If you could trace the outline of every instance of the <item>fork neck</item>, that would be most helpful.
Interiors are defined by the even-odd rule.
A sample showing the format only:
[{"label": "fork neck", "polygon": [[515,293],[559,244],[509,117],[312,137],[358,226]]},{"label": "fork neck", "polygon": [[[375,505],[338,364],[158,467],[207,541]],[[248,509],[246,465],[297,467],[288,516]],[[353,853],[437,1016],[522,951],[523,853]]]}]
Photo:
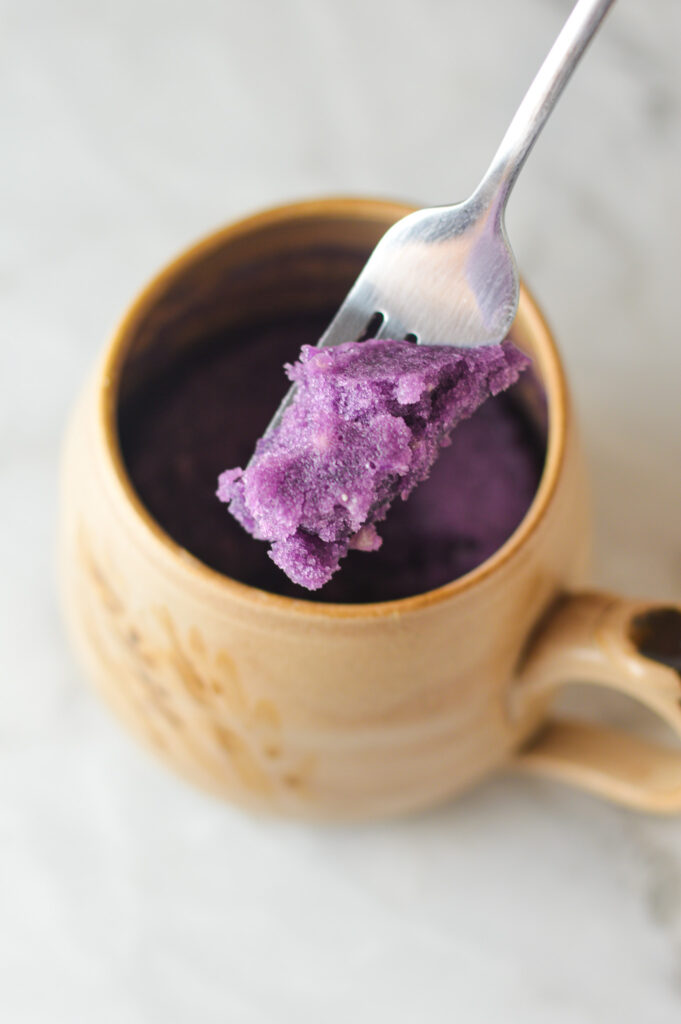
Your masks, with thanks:
[{"label": "fork neck", "polygon": [[502,221],[507,200],[528,155],[568,81],[614,0],[578,0],[520,104],[482,181],[471,199],[481,208],[488,209]]}]

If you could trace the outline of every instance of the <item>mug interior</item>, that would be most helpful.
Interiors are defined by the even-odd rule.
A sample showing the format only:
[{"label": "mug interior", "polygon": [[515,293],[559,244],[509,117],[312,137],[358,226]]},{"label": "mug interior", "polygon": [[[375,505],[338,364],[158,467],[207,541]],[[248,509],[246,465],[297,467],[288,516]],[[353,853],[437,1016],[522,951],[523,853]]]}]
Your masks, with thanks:
[{"label": "mug interior", "polygon": [[[359,200],[327,200],[269,211],[218,232],[176,260],[151,283],[119,327],[108,355],[102,415],[109,449],[120,484],[138,514],[171,558],[181,551],[140,500],[127,471],[121,448],[121,433],[125,431],[124,410],[140,400],[150,385],[182,362],[187,352],[206,340],[237,335],[255,325],[279,325],[294,316],[307,318],[311,335],[300,340],[313,342],[319,328],[339,305],[385,228],[409,210],[403,205]],[[524,374],[515,391],[537,432],[546,438],[546,456],[538,489],[524,519],[505,543],[480,566],[429,593],[445,592],[469,584],[515,550],[535,524],[552,492],[562,456],[565,404],[564,383],[558,357],[542,317],[523,287],[518,314],[510,337],[533,359],[533,372]],[[253,590],[196,560],[197,571],[210,573],[223,585]],[[419,594],[388,603],[412,602],[427,595]],[[292,598],[275,595],[282,602]]]}]

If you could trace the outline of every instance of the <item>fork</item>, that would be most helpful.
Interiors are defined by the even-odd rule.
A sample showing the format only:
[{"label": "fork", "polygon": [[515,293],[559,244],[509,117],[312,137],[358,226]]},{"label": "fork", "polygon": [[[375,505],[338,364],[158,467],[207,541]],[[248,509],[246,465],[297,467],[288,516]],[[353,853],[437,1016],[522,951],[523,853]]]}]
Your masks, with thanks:
[{"label": "fork", "polygon": [[[583,54],[614,0],[578,0],[517,110],[482,181],[470,198],[460,204],[422,209],[399,219],[382,237],[317,345],[324,348],[364,337],[411,340],[421,344],[472,347],[501,343],[511,327],[518,306],[519,280],[515,258],[507,238],[504,221],[505,205],[525,160]],[[268,435],[279,423],[295,392],[291,387],[266,430]]]}]

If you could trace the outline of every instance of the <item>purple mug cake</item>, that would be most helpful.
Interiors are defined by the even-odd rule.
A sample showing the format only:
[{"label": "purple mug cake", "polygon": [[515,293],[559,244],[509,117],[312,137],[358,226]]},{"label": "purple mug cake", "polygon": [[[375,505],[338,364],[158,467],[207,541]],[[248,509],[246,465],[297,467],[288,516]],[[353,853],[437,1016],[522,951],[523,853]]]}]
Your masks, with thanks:
[{"label": "purple mug cake", "polygon": [[510,343],[472,349],[420,346],[405,340],[370,339],[329,348],[303,347],[299,360],[285,369],[295,387],[293,398],[276,427],[257,443],[255,454],[245,471],[239,468],[222,472],[217,493],[244,528],[255,538],[271,542],[270,556],[292,581],[314,591],[329,581],[350,548],[368,552],[379,549],[382,541],[374,525],[385,518],[394,499],[406,500],[417,485],[427,479],[441,448],[449,444],[454,427],[472,414],[488,398],[510,387],[530,361]]},{"label": "purple mug cake", "polygon": [[[307,349],[290,372],[300,391],[276,435],[261,441],[250,469],[224,472],[226,466],[245,466],[288,385],[281,364],[295,359],[302,344],[314,344],[329,318],[308,315],[248,328],[198,344],[121,405],[119,427],[123,456],[136,491],[153,516],[173,539],[209,566],[240,581],[276,593],[321,601],[358,603],[397,599],[439,587],[476,567],[506,541],[526,513],[537,488],[544,461],[544,438],[524,408],[515,382],[529,360],[510,344],[475,350],[419,347],[409,342],[361,342],[330,350]],[[294,578],[289,580],[269,557],[264,543],[249,536],[215,497],[216,479],[222,473],[220,493],[250,532],[274,542],[273,558]],[[257,485],[248,491],[248,476],[252,469]],[[332,576],[347,551],[341,571]],[[322,473],[318,456],[324,448]]]}]

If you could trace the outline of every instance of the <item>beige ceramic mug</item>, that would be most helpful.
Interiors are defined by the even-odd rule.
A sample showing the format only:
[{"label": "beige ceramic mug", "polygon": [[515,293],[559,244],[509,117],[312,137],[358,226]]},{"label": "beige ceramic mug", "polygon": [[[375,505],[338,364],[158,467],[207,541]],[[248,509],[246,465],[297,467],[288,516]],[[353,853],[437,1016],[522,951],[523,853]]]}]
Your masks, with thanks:
[{"label": "beige ceramic mug", "polygon": [[597,725],[549,718],[548,706],[562,684],[579,681],[616,688],[653,709],[681,736],[681,611],[580,590],[588,550],[589,518],[581,454],[565,380],[551,335],[529,292],[523,288],[512,338],[532,356],[549,404],[547,461],[535,500],[517,531],[489,560],[467,575],[429,593],[387,603],[336,605],[286,598],[254,589],[211,570],[173,542],[145,511],[126,476],[117,440],[116,415],[119,398],[157,364],[209,335],[261,318],[336,306],[382,232],[407,209],[392,203],[352,199],[310,202],[268,211],[213,234],[172,263],[142,293],[117,329],[71,420],[64,458],[60,545],[61,585],[70,634],[87,672],[122,719],[167,763],[202,786],[245,806],[299,816],[357,818],[406,812],[449,798],[497,770],[511,765],[561,779],[630,806],[661,811],[681,809],[681,753]]}]

